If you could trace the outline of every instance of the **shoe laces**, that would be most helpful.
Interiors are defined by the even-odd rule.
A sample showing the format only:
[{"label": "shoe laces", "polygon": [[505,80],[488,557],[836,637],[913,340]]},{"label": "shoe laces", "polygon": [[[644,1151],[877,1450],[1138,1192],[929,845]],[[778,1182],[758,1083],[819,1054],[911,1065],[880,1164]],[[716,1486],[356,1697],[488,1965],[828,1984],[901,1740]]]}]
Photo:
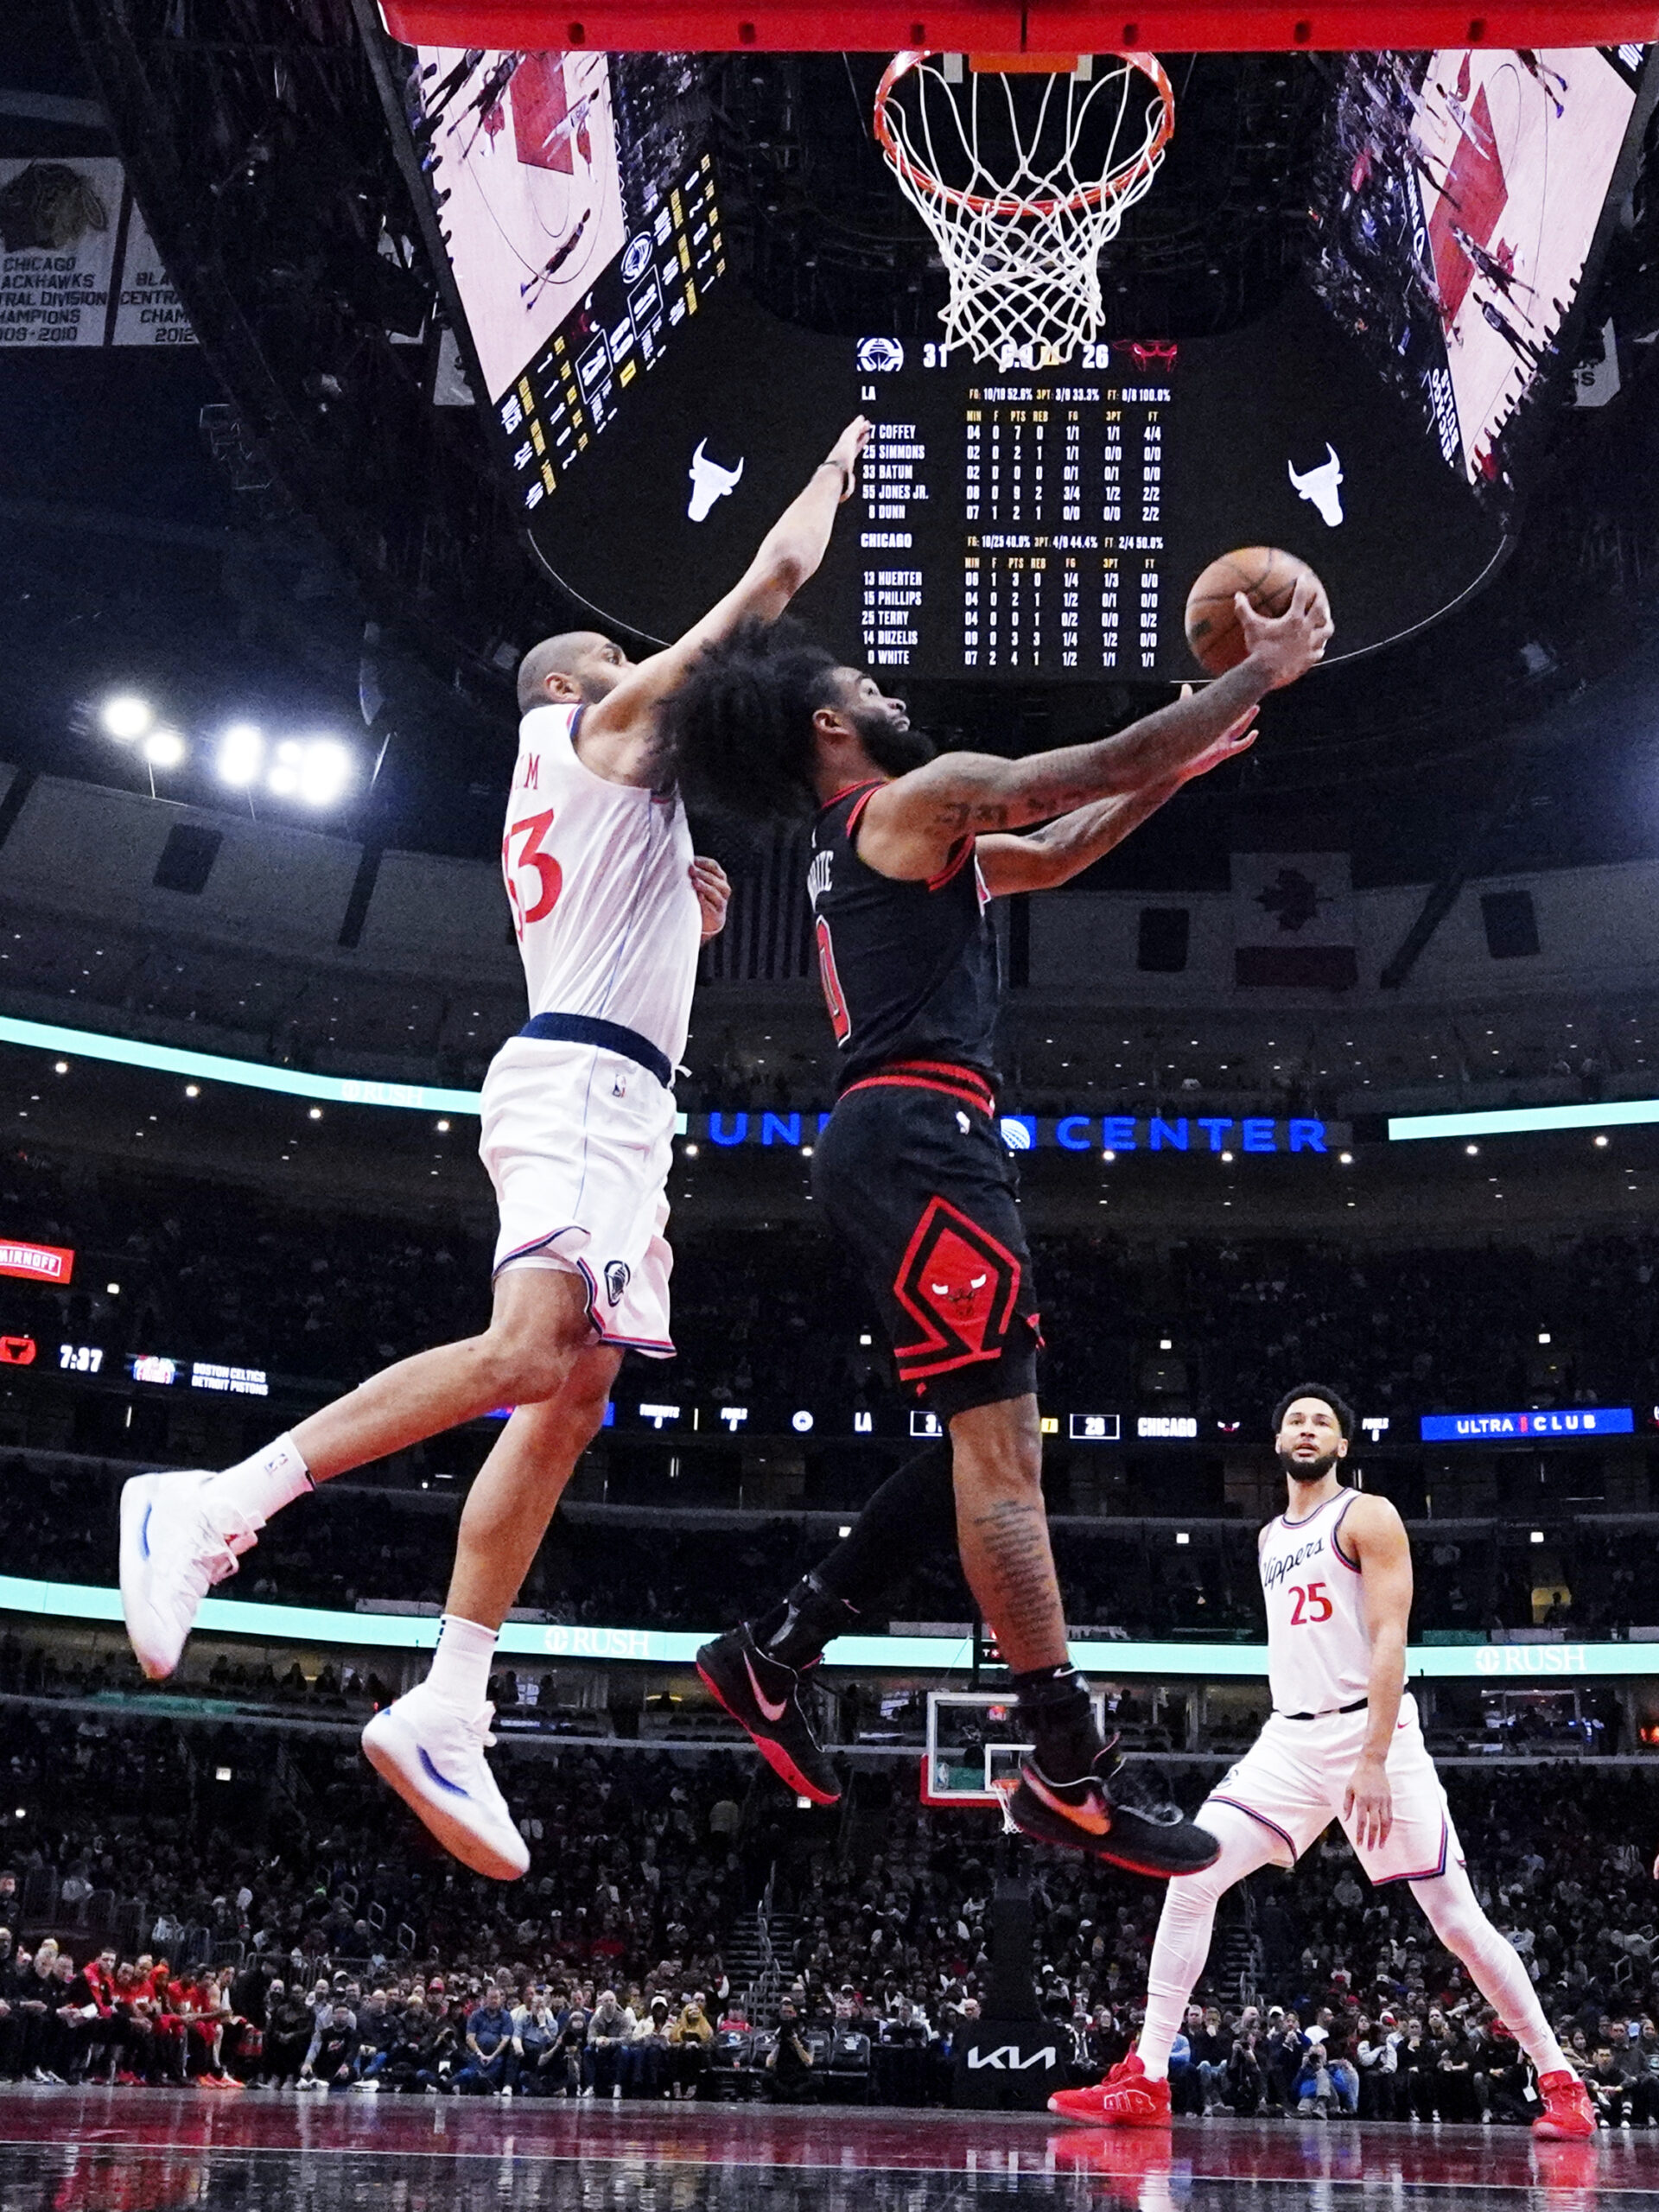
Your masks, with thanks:
[{"label": "shoe laces", "polygon": [[238,1520],[223,1528],[203,1503],[188,1541],[187,1571],[194,1584],[198,1575],[201,1578],[195,1595],[239,1571],[239,1555],[257,1543],[257,1534],[250,1525]]},{"label": "shoe laces", "polygon": [[1094,1775],[1116,1809],[1131,1811],[1155,1825],[1171,1827],[1181,1824],[1186,1817],[1178,1804],[1159,1797],[1146,1781],[1140,1779],[1127,1764],[1114,1737],[1094,1763]]}]

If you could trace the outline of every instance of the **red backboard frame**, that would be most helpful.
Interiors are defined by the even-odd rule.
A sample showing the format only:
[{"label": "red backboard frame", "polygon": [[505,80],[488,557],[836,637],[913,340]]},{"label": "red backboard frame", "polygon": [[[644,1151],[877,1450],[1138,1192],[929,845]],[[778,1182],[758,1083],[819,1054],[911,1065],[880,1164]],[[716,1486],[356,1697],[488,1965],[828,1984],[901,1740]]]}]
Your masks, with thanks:
[{"label": "red backboard frame", "polygon": [[689,51],[897,51],[902,48],[1060,54],[1143,48],[1160,52],[1550,48],[1650,42],[1659,38],[1659,0],[1124,0],[1114,10],[1081,0],[381,0],[382,16],[391,35],[407,43],[453,48]]}]

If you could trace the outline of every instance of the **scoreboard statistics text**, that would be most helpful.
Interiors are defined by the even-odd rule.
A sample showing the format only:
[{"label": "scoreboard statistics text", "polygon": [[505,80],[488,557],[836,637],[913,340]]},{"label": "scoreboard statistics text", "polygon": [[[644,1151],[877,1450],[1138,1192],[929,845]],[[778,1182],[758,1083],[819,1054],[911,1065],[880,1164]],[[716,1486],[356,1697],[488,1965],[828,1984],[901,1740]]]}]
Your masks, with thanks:
[{"label": "scoreboard statistics text", "polygon": [[[917,420],[877,413],[860,493],[861,633],[873,672],[1154,676],[1166,645],[1166,448],[1175,429],[1174,386],[1149,380],[1132,359],[1122,378],[969,382],[952,422],[931,399]],[[868,407],[880,406],[882,386],[864,385]]]}]

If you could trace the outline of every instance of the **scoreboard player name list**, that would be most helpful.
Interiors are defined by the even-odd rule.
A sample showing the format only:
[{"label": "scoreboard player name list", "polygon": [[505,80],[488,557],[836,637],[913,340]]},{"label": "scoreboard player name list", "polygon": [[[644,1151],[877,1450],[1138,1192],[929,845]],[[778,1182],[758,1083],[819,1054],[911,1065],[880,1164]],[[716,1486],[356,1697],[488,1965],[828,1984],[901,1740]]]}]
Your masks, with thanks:
[{"label": "scoreboard player name list", "polygon": [[1172,391],[1161,385],[970,387],[948,462],[931,458],[927,423],[877,420],[862,472],[861,632],[872,669],[1150,672],[1158,661],[1163,591],[1165,443]]}]

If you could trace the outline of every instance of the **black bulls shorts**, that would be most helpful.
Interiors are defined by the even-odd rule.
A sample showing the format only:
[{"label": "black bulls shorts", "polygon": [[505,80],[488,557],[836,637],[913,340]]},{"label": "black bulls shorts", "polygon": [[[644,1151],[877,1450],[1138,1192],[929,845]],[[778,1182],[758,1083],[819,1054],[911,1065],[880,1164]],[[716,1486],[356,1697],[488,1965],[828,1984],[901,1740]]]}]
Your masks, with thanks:
[{"label": "black bulls shorts", "polygon": [[814,1188],[835,1231],[854,1252],[880,1306],[902,1387],[944,1420],[972,1408],[1034,1393],[1039,1317],[1017,1196],[1017,1179],[982,1077],[946,1064],[893,1064],[849,1088],[839,1102],[814,1152]]}]

